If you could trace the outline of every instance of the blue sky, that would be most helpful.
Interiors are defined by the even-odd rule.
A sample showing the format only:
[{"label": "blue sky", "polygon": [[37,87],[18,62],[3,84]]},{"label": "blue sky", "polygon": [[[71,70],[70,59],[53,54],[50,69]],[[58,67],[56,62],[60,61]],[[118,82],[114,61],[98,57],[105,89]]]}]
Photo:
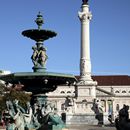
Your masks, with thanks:
[{"label": "blue sky", "polygon": [[[35,43],[35,42],[22,36],[21,33],[23,30],[37,28],[37,27],[34,21],[38,12],[41,11],[43,15],[45,24],[43,26],[44,29],[48,29],[57,32],[57,37],[50,39],[44,43],[47,48],[47,54],[49,58],[46,66],[48,71],[54,72],[69,73],[79,75],[80,46],[80,22],[78,18],[78,12],[81,8],[81,0],[1,0],[0,3],[0,53],[0,70],[9,70],[12,72],[28,72],[32,71],[32,67],[33,65],[30,58],[32,54],[32,50],[31,48]],[[90,9],[93,15],[90,27],[91,41],[91,51],[92,73],[94,75],[118,75],[116,74],[125,75],[130,75],[130,11],[130,0],[90,0]]]}]

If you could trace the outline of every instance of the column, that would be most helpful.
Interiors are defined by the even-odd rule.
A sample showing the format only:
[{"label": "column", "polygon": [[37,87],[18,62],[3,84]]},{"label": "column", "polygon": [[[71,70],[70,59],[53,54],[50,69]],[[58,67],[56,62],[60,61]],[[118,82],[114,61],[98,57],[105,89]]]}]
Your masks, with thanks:
[{"label": "column", "polygon": [[90,11],[89,10],[89,6],[87,2],[85,2],[83,3],[81,8],[82,8],[81,12],[78,12],[78,15],[81,22],[81,43],[80,58],[80,79],[79,84],[86,85],[96,85],[95,81],[94,83],[91,77],[91,67],[90,52],[90,31],[89,33],[90,29],[90,21],[92,17],[92,15]]}]

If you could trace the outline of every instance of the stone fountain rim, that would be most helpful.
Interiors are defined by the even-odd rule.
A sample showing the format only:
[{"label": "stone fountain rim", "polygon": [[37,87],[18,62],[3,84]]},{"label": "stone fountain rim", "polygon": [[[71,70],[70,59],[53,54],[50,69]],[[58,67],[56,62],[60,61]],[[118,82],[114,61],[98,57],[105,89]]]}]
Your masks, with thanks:
[{"label": "stone fountain rim", "polygon": [[25,78],[29,79],[40,78],[40,77],[46,79],[46,77],[49,78],[47,77],[55,78],[59,78],[72,79],[73,81],[77,81],[76,77],[72,74],[59,73],[53,72],[15,72],[17,73],[13,73],[5,75],[1,75],[0,78],[2,80],[6,81],[10,81],[10,78],[22,78],[27,79]]}]

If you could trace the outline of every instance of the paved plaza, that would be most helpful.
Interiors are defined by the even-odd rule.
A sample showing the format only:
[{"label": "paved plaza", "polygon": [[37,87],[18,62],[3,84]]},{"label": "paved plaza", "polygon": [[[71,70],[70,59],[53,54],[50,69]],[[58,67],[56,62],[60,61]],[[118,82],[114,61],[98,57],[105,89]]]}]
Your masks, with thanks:
[{"label": "paved plaza", "polygon": [[[64,130],[115,130],[117,129],[113,126],[101,126],[103,127],[99,126],[95,125],[96,126],[92,125],[94,126],[88,125],[76,125],[78,126],[74,125],[70,125],[72,126],[67,126],[67,129]],[[6,130],[4,127],[3,129],[0,125],[0,130]]]},{"label": "paved plaza", "polygon": [[79,126],[81,125],[76,126],[72,125],[74,126],[68,126],[68,129],[71,130],[115,130],[117,129],[113,126],[101,126],[103,127],[99,126],[95,125],[96,126],[84,125]]}]

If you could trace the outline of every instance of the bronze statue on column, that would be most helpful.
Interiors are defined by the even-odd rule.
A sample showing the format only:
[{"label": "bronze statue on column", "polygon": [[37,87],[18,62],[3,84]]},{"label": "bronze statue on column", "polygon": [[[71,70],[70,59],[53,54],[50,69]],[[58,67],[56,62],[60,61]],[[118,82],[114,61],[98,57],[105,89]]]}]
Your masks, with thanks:
[{"label": "bronze statue on column", "polygon": [[82,0],[83,4],[84,6],[84,4],[88,4],[88,1],[90,0]]}]

